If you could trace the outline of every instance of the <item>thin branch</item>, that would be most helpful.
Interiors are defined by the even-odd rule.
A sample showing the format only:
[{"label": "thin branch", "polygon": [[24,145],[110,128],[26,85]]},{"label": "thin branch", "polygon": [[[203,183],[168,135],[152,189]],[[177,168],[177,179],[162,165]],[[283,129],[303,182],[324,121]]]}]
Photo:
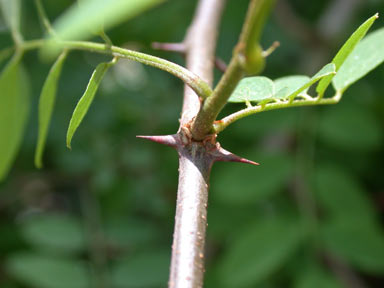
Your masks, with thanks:
[{"label": "thin branch", "polygon": [[[217,27],[225,1],[226,0],[200,0],[193,21],[183,42],[186,46],[186,66],[191,71],[197,74],[211,86],[213,82],[213,70],[217,33]],[[180,119],[181,126],[191,122],[193,118],[197,115],[201,105],[200,99],[187,87],[185,87],[184,97],[181,120]]]},{"label": "thin branch", "polygon": [[115,46],[111,46],[107,44],[84,41],[63,41],[59,40],[57,41],[40,39],[38,40],[32,40],[23,42],[21,49],[25,51],[43,47],[47,45],[52,47],[44,49],[55,49],[82,50],[106,54],[139,62],[165,71],[179,78],[193,90],[199,96],[204,99],[211,95],[212,91],[208,83],[203,80],[194,73],[179,65],[164,59],[143,53]]},{"label": "thin branch", "polygon": [[[214,160],[210,157],[203,142],[189,142],[188,125],[199,111],[201,100],[189,87],[185,86],[183,107],[179,132],[182,143],[178,148],[179,158],[179,177],[175,223],[175,227],[173,239],[169,287],[180,288],[198,288],[203,286],[204,266],[204,252],[207,221],[208,185],[210,170]],[[191,25],[184,41],[186,48],[186,65],[188,69],[199,76],[211,86],[213,79],[213,66],[218,27],[225,1],[221,0],[200,0]]]},{"label": "thin branch", "polygon": [[293,107],[303,106],[324,105],[335,104],[339,102],[342,96],[340,93],[336,93],[332,98],[323,98],[319,100],[318,98],[304,99],[299,99],[289,102],[289,100],[270,103],[263,105],[251,106],[227,116],[221,120],[215,121],[213,131],[216,134],[221,132],[231,124],[247,116],[265,111]]},{"label": "thin branch", "polygon": [[213,123],[217,116],[224,106],[238,83],[244,75],[248,72],[256,73],[260,72],[264,65],[264,59],[262,55],[262,50],[258,42],[263,25],[274,0],[251,0],[247,15],[243,27],[240,39],[235,49],[235,52],[226,71],[211,96],[205,100],[192,126],[191,132],[194,139],[198,140],[202,140],[207,134],[211,133]]}]

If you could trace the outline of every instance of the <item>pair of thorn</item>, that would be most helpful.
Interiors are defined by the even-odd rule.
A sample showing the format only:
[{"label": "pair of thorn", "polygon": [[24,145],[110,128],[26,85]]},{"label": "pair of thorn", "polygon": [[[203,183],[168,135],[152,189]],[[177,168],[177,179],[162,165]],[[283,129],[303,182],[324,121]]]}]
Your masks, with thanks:
[{"label": "pair of thorn", "polygon": [[[231,162],[237,162],[249,164],[254,165],[259,165],[259,163],[243,158],[232,153],[226,150],[220,146],[218,142],[215,142],[212,150],[212,148],[207,149],[207,152],[214,162],[218,161]],[[135,137],[139,138],[144,139],[171,147],[177,150],[181,149],[186,146],[180,138],[181,138],[180,134],[175,134],[171,135],[149,136],[145,136],[139,135]],[[206,146],[204,141],[200,142]],[[211,143],[208,145],[212,145]]]}]

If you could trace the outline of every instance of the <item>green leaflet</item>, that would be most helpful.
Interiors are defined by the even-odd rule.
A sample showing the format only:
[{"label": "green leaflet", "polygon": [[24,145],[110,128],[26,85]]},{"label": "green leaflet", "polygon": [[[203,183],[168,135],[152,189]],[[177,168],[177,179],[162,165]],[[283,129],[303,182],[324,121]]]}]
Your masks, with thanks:
[{"label": "green leaflet", "polygon": [[272,80],[266,77],[260,76],[254,77],[248,77],[241,80],[229,99],[228,101],[234,103],[239,103],[249,101],[259,101],[272,98],[275,92],[274,89],[274,85]]},{"label": "green leaflet", "polygon": [[93,35],[93,29],[88,29],[91,27],[97,27],[97,29],[103,26],[107,29],[135,16],[156,5],[164,0],[111,0],[107,1],[103,0],[95,0],[93,1],[82,1],[79,6],[77,2],[59,18],[54,24],[54,28],[58,35],[62,39],[85,39]]},{"label": "green leaflet", "polygon": [[337,74],[333,79],[333,84],[336,90],[343,92],[352,84],[364,76],[379,65],[384,61],[384,27],[367,35],[356,47],[353,51],[348,57],[340,68]]},{"label": "green leaflet", "polygon": [[219,287],[254,287],[284,265],[291,255],[299,246],[303,237],[302,226],[296,221],[289,221],[283,218],[276,218],[272,220],[266,220],[257,222],[253,225],[248,225],[243,232],[236,236],[235,241],[228,247],[226,252],[218,267],[218,278],[222,282]]},{"label": "green leaflet", "polygon": [[260,102],[264,103],[267,101],[277,99],[287,99],[294,100],[295,97],[304,92],[304,93],[315,83],[328,75],[335,74],[335,64],[331,63],[326,65],[317,73],[311,78],[306,76],[298,75],[290,76],[279,78],[274,81],[266,77],[261,76],[244,78],[239,83],[235,90],[232,94],[228,101],[233,103],[250,102]]},{"label": "green leaflet", "polygon": [[21,143],[29,111],[29,96],[28,92],[29,84],[27,76],[20,63],[22,56],[21,54],[16,54],[10,61],[4,69],[0,76],[0,161],[0,181],[4,179],[8,172],[16,156]]},{"label": "green leaflet", "polygon": [[58,82],[61,72],[64,61],[66,59],[67,53],[65,50],[58,58],[50,70],[45,82],[40,96],[39,105],[39,126],[38,139],[37,146],[35,152],[35,163],[36,167],[41,168],[42,166],[42,157],[45,145],[49,127],[55,102]]},{"label": "green leaflet", "polygon": [[2,8],[3,16],[7,25],[11,31],[14,41],[17,42],[21,40],[20,27],[20,19],[21,5],[20,0],[0,0],[1,8]]},{"label": "green leaflet", "polygon": [[82,121],[88,110],[93,100],[99,86],[108,68],[116,62],[115,59],[111,62],[105,63],[101,63],[97,66],[90,79],[85,92],[77,104],[74,111],[68,128],[67,135],[66,143],[68,148],[71,148],[71,141],[74,134]]},{"label": "green leaflet", "polygon": [[[348,56],[354,49],[359,42],[365,35],[374,22],[378,18],[378,14],[376,14],[370,18],[361,25],[349,38],[338,52],[332,61],[336,67],[336,72],[338,71]],[[329,75],[329,76],[321,80],[316,89],[316,91],[319,95],[321,97],[331,82],[334,75]]]}]

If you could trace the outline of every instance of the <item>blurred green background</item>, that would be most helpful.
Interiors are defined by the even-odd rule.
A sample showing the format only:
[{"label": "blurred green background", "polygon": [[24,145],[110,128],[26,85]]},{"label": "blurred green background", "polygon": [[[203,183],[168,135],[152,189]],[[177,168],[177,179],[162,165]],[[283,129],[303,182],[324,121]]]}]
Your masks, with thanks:
[{"label": "blurred green background", "polygon": [[[177,131],[183,91],[182,82],[164,72],[129,61],[121,61],[109,71],[84,122],[76,134],[70,152],[65,146],[66,129],[77,101],[82,94],[93,70],[106,57],[86,52],[72,52],[65,64],[44,159],[45,167],[39,171],[32,165],[37,135],[37,104],[42,85],[52,63],[42,61],[36,51],[27,53],[24,62],[31,79],[32,108],[29,123],[20,153],[9,176],[0,186],[0,288],[81,288],[166,287],[173,231],[177,183],[177,155],[172,149],[137,139],[135,135],[169,134]],[[384,235],[383,231],[384,191],[383,147],[384,115],[383,65],[347,90],[340,104],[330,107],[307,107],[261,113],[235,123],[220,135],[219,142],[228,150],[261,163],[259,167],[230,163],[218,163],[213,167],[209,197],[205,287],[315,288],[342,287],[384,287]],[[384,0],[311,0],[280,0],[265,29],[262,44],[265,49],[277,40],[282,45],[269,57],[264,75],[273,78],[294,74],[311,75],[330,60],[345,40],[362,22],[377,12],[384,12]],[[192,18],[196,1],[184,0],[168,0],[163,4],[109,31],[109,35],[115,44],[153,54],[184,65],[183,56],[151,50],[151,42],[172,42],[181,41]],[[217,55],[228,62],[240,31],[248,0],[229,0],[223,17],[217,49]],[[42,30],[32,1],[23,1],[23,34],[27,40],[41,37]],[[43,1],[50,19],[55,19],[74,2],[67,0]],[[0,47],[11,46],[11,39],[1,20],[0,29]],[[224,109],[222,116],[237,110],[243,106],[231,104]],[[384,26],[380,17],[373,26],[372,31]],[[216,71],[216,80],[222,74]]]}]

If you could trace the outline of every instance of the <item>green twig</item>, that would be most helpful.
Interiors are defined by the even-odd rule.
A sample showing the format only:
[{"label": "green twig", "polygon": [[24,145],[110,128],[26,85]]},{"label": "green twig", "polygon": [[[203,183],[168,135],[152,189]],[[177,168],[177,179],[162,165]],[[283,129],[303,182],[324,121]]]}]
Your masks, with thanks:
[{"label": "green twig", "polygon": [[332,98],[324,98],[320,99],[318,98],[304,99],[300,99],[289,102],[289,100],[281,101],[270,103],[263,105],[252,106],[234,113],[220,120],[215,122],[213,126],[213,132],[217,134],[224,130],[227,127],[238,120],[250,115],[266,111],[285,108],[303,106],[322,105],[335,104],[339,102],[341,98],[342,94],[337,92]]},{"label": "green twig", "polygon": [[143,53],[115,46],[110,46],[107,44],[84,41],[63,41],[59,40],[54,42],[42,39],[37,39],[23,42],[21,48],[24,51],[42,48],[47,45],[51,45],[57,46],[61,49],[76,50],[83,50],[115,56],[139,62],[143,64],[158,68],[158,69],[163,70],[177,77],[194,90],[197,95],[204,99],[211,95],[212,91],[208,84],[198,76],[187,69],[179,65],[164,59]]},{"label": "green twig", "polygon": [[266,18],[274,0],[251,0],[247,15],[238,44],[235,49],[234,54],[226,71],[211,95],[203,104],[192,126],[191,130],[193,138],[197,140],[202,140],[208,134],[212,132],[212,126],[217,116],[224,106],[238,83],[245,75],[250,73],[255,74],[260,72],[264,66],[264,59],[262,55],[262,50],[258,42]]}]

